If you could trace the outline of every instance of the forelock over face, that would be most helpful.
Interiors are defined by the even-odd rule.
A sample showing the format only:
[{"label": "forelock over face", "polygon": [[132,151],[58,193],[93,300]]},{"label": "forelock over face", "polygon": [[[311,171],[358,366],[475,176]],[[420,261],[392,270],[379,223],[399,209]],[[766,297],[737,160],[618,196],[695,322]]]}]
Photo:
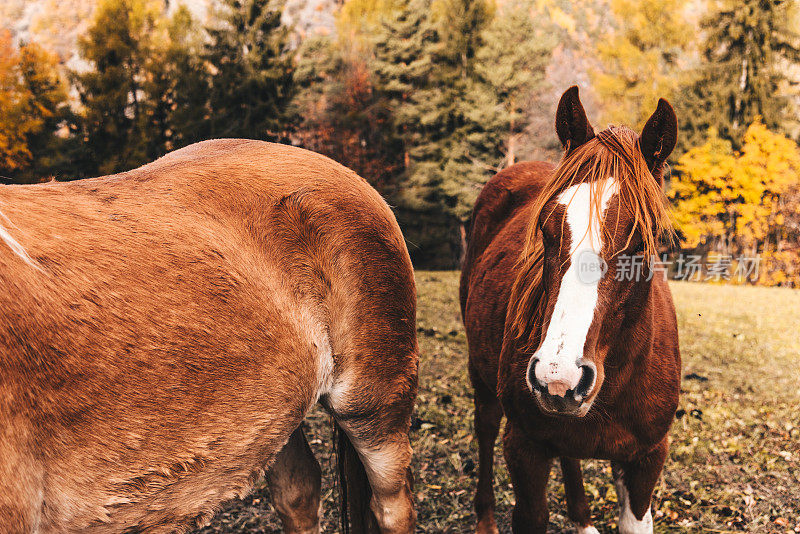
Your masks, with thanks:
[{"label": "forelock over face", "polygon": [[[556,197],[558,211],[563,210],[563,233],[568,237],[563,244],[569,243],[568,251],[559,252],[555,246],[545,250],[545,256],[558,255],[558,261],[567,265],[566,270],[554,270],[562,275],[560,280],[552,278],[545,282],[559,288],[553,293],[556,299],[543,342],[531,360],[533,373],[528,373],[529,384],[534,391],[547,392],[546,398],[552,400],[558,398],[558,411],[565,411],[562,401],[569,412],[570,402],[577,403],[573,408],[577,411],[581,402],[592,394],[596,372],[591,361],[584,359],[584,348],[598,302],[598,286],[606,270],[601,254],[603,250],[603,218],[618,189],[616,181],[611,177],[603,182],[573,184]],[[588,411],[589,404],[580,408],[579,416]]]},{"label": "forelock over face", "polygon": [[[633,293],[633,281],[617,279],[622,256],[643,258],[641,265],[657,255],[660,241],[672,233],[672,224],[661,184],[652,174],[640,150],[638,136],[628,127],[610,127],[576,146],[569,142],[564,157],[532,207],[531,217],[509,303],[508,324],[519,343],[520,350],[535,351],[529,362],[526,378],[542,409],[568,415],[585,415],[604,381],[603,363],[608,351],[610,337],[622,327],[620,311]],[[566,122],[569,127],[569,105],[565,105]]]},{"label": "forelock over face", "polygon": [[581,183],[570,186],[557,197],[557,202],[564,207],[566,223],[571,236],[570,243],[570,257],[573,261],[580,252],[591,251],[599,255],[603,244],[602,233],[603,219],[611,200],[617,193],[618,187],[615,179],[610,178],[598,183]]}]

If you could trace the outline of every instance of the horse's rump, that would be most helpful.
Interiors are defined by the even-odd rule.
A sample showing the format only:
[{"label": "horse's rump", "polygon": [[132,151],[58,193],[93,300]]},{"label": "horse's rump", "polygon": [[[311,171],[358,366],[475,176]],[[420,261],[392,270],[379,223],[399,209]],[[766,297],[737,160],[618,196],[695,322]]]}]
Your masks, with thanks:
[{"label": "horse's rump", "polygon": [[[51,530],[113,531],[133,527],[167,531],[206,520],[220,502],[245,493],[312,404],[336,384],[335,367],[379,350],[364,351],[365,325],[374,326],[395,349],[373,368],[378,377],[415,368],[414,293],[410,262],[400,232],[388,206],[363,179],[327,158],[296,148],[251,141],[227,140],[195,144],[143,167],[120,175],[70,182],[0,188],[0,210],[14,226],[4,225],[36,267],[0,245],[0,420],[18,425],[0,441],[0,474],[8,450],[27,455],[33,448],[37,470],[0,480],[0,524],[5,509],[36,493],[30,522]],[[414,378],[402,374],[387,395],[408,393],[416,384]]]}]

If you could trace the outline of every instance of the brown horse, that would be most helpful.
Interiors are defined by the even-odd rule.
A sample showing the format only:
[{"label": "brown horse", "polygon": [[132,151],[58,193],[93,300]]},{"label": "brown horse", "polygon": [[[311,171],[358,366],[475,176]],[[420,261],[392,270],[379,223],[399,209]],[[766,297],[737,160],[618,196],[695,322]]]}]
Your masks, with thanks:
[{"label": "brown horse", "polygon": [[0,533],[182,532],[207,522],[222,502],[248,493],[266,468],[277,508],[288,532],[319,532],[319,468],[299,427],[308,409],[319,400],[339,425],[344,488],[351,498],[347,511],[354,530],[411,533],[415,522],[408,472],[411,455],[408,432],[417,383],[416,298],[411,264],[401,233],[389,207],[361,177],[325,157],[297,148],[246,140],[219,140],[192,145],[135,170],[117,175],[63,183],[1,187],[0,291]]},{"label": "brown horse", "polygon": [[574,86],[564,94],[557,109],[556,128],[566,154],[556,168],[544,163],[521,163],[496,174],[482,190],[474,209],[468,247],[461,278],[461,306],[469,343],[469,370],[475,393],[475,424],[479,447],[479,477],[475,503],[479,533],[495,533],[493,478],[494,445],[503,413],[507,418],[503,449],[517,499],[512,519],[514,533],[546,533],[548,519],[546,487],[553,458],[560,457],[569,515],[581,534],[594,533],[580,470],[580,458],[611,459],[621,511],[619,524],[621,533],[652,533],[651,495],[667,454],[667,434],[678,403],[680,365],[676,321],[670,291],[663,277],[651,276],[646,263],[640,276],[628,276],[624,266],[639,257],[650,258],[671,227],[663,193],[662,168],[675,143],[677,131],[675,112],[663,99],[639,137],[626,127],[612,127],[594,136]]}]

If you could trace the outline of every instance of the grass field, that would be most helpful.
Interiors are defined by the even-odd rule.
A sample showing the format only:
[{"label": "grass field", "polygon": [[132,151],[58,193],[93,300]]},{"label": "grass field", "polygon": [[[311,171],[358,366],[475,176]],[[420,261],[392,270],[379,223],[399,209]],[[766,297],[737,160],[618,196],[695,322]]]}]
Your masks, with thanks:
[{"label": "grass field", "polygon": [[[780,289],[677,283],[672,286],[678,311],[684,375],[680,405],[671,434],[671,452],[653,501],[656,532],[709,532],[800,533],[800,291]],[[476,446],[472,437],[472,397],[466,373],[466,342],[458,308],[457,272],[418,272],[417,277],[419,296],[418,328],[421,352],[420,389],[413,434],[419,533],[468,533],[473,526],[472,497],[475,481]],[[205,534],[227,532],[280,532],[279,525],[264,490],[243,501],[233,503],[201,532]],[[330,419],[319,409],[309,415],[310,437],[324,471],[324,532],[338,532]],[[584,461],[585,479],[595,522],[601,533],[616,532],[616,498],[607,462]],[[509,517],[514,498],[498,446],[497,473],[498,521],[502,532],[510,532]],[[567,520],[559,471],[555,466],[550,488],[551,532],[575,532]]]}]

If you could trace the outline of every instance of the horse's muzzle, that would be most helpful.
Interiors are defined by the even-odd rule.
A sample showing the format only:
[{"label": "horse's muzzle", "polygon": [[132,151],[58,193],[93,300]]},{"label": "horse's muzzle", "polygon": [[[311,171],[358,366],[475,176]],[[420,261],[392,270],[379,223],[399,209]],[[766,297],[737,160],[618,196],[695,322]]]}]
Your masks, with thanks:
[{"label": "horse's muzzle", "polygon": [[594,364],[587,362],[578,362],[581,373],[578,383],[573,387],[566,383],[558,380],[545,382],[536,377],[536,365],[540,362],[536,357],[528,367],[528,382],[531,386],[541,409],[546,413],[570,416],[583,416],[589,410],[580,410],[595,384],[597,374]]}]

